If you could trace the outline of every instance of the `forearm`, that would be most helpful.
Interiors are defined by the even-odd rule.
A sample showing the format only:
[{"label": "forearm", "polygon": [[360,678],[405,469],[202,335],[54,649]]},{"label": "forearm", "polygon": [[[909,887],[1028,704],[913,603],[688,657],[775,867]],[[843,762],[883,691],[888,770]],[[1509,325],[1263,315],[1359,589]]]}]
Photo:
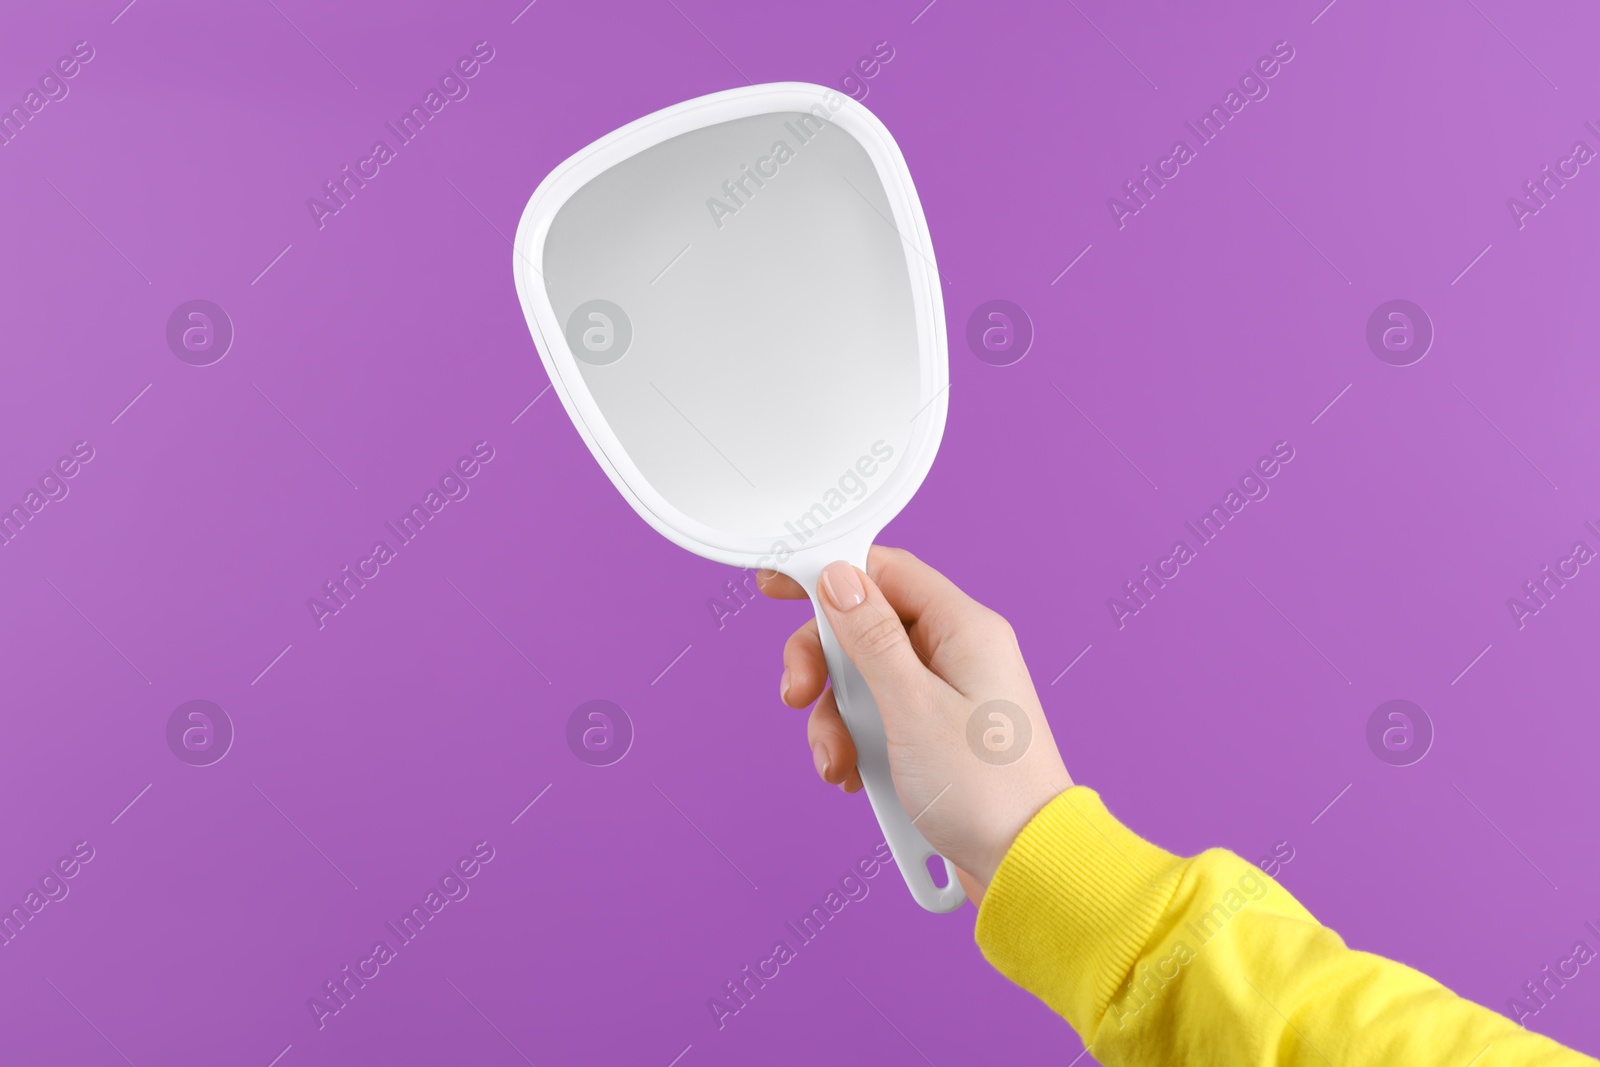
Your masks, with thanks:
[{"label": "forearm", "polygon": [[980,908],[976,939],[990,961],[1012,980],[1033,992],[1071,1023],[1099,1061],[1111,1067],[1151,1064],[1360,1065],[1473,1062],[1482,1067],[1497,1063],[1567,1064],[1596,1063],[1456,995],[1426,976],[1395,962],[1351,950],[1272,879],[1235,855],[1218,849],[1184,860],[1142,840],[1112,819],[1093,790],[1075,786],[1054,800],[1023,830],[995,874]]}]

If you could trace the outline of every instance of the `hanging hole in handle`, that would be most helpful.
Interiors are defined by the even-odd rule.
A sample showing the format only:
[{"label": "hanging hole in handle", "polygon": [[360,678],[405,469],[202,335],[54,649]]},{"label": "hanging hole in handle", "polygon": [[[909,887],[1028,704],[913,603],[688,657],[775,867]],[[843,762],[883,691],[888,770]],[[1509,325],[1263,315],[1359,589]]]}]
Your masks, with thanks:
[{"label": "hanging hole in handle", "polygon": [[943,857],[936,853],[930,853],[925,859],[925,865],[934,886],[942,891],[949,885],[946,863]]}]

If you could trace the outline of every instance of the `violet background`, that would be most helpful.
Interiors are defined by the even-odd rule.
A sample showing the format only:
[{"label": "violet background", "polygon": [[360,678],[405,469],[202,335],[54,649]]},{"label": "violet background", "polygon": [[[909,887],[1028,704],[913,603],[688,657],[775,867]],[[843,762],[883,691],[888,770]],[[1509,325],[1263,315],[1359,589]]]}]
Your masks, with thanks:
[{"label": "violet background", "polygon": [[[777,703],[781,643],[806,606],[758,602],[717,628],[707,603],[734,574],[658,538],[615,493],[550,395],[513,292],[507,237],[543,174],[589,141],[653,109],[752,80],[833,83],[882,39],[895,49],[865,99],[897,137],[915,176],[944,274],[952,380],[948,431],[931,477],[882,540],[911,548],[1013,621],[1072,772],[1142,834],[1183,853],[1221,845],[1256,860],[1291,842],[1283,883],[1354,946],[1407,962],[1496,1010],[1600,920],[1593,781],[1600,581],[1588,568],[1519,632],[1505,602],[1599,520],[1595,288],[1600,179],[1584,171],[1519,232],[1505,202],[1600,119],[1594,13],[1573,2],[1114,4],[731,3],[724,0],[338,5],[108,0],[18,8],[0,35],[0,97],[9,105],[82,38],[97,56],[0,156],[5,386],[0,392],[0,496],[9,507],[80,438],[97,456],[0,556],[6,740],[0,748],[0,900],[8,907],[81,838],[97,856],[0,956],[0,1059],[37,1064],[643,1063],[1070,1061],[1082,1046],[1067,1026],[989,968],[972,942],[973,913],[925,915],[889,871],[719,1032],[706,1005],[879,839],[866,804],[816,782],[798,714]],[[480,439],[498,455],[401,557],[319,633],[305,602]],[[1297,458],[1148,608],[1118,631],[1104,603],[1280,439]],[[305,1003],[478,840],[497,850],[470,889],[319,1032]],[[304,204],[481,39],[496,50],[470,89],[319,232]],[[1105,202],[1281,39],[1297,55],[1228,129],[1119,232]],[[1425,360],[1397,369],[1365,347],[1367,315],[1397,296],[1425,307],[1438,334]],[[221,763],[192,768],[166,748],[167,716],[194,697],[225,707],[238,735]],[[1392,768],[1366,747],[1367,716],[1393,697],[1420,703],[1438,735],[1420,764]],[[625,760],[596,769],[567,749],[566,717],[591,698],[617,701],[637,730]],[[190,367],[166,348],[167,316],[192,297],[218,302],[238,333],[226,359]],[[965,347],[967,316],[996,297],[1022,305],[1037,333],[1026,359],[993,368]],[[1561,1041],[1600,1051],[1600,980],[1584,973],[1530,1023]]]}]

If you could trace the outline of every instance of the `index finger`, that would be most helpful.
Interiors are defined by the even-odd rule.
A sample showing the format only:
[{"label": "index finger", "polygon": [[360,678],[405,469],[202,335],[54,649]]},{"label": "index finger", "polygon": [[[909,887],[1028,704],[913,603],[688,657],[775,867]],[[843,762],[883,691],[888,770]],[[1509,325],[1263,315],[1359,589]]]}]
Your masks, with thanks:
[{"label": "index finger", "polygon": [[757,570],[756,577],[758,589],[769,598],[780,599],[806,599],[810,595],[801,585],[787,576],[771,570]]}]

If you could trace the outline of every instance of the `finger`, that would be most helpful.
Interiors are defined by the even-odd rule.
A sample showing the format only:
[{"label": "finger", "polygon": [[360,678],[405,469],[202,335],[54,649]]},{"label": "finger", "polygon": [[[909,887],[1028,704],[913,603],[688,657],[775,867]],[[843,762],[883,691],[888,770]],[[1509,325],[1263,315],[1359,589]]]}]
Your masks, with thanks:
[{"label": "finger", "polygon": [[805,589],[791,578],[772,570],[757,570],[756,579],[759,590],[766,596],[776,599],[806,599],[809,595]]},{"label": "finger", "polygon": [[[926,611],[947,602],[956,603],[969,602],[970,598],[944,575],[906,550],[887,546],[873,545],[869,553],[867,571],[878,583],[905,623],[912,624]],[[808,591],[792,578],[771,570],[758,570],[755,575],[758,588],[763,594],[776,599],[803,599],[809,596]]]},{"label": "finger", "polygon": [[807,723],[807,740],[812,750],[814,765],[820,777],[829,784],[838,785],[845,784],[855,772],[857,757],[855,746],[841,717],[831,687],[813,708]]},{"label": "finger", "polygon": [[828,565],[821,574],[822,606],[842,650],[855,665],[878,700],[880,709],[895,706],[915,706],[934,678],[913,649],[903,624],[873,579],[842,560]]},{"label": "finger", "polygon": [[787,639],[783,652],[784,671],[780,684],[780,698],[787,706],[802,708],[814,703],[822,694],[827,678],[827,671],[817,623],[813,616]]}]

